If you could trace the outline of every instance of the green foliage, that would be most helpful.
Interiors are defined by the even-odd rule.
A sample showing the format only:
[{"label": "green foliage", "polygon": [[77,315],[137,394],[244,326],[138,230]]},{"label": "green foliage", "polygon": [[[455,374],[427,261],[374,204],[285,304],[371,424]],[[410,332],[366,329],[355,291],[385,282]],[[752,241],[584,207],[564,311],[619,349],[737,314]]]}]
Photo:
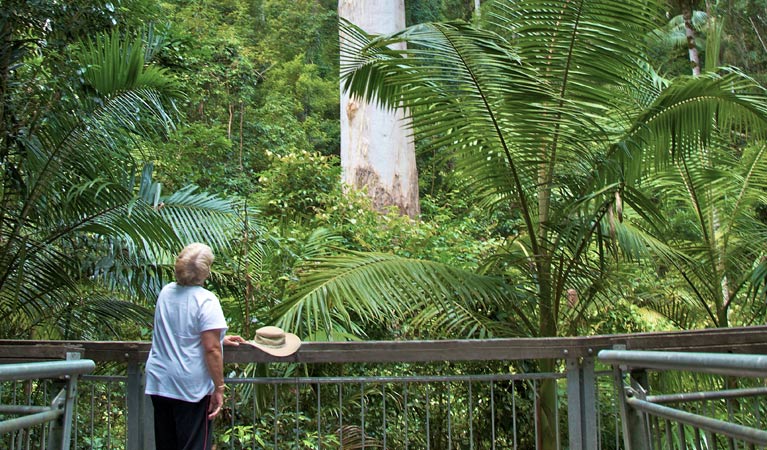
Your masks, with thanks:
[{"label": "green foliage", "polygon": [[167,95],[177,94],[177,87],[172,79],[167,76],[167,70],[154,66],[146,66],[145,61],[146,52],[143,40],[139,37],[130,42],[126,42],[121,36],[119,30],[113,29],[110,35],[98,36],[95,41],[85,41],[84,46],[84,51],[76,56],[80,67],[79,72],[86,86],[94,90],[97,96],[104,97],[109,97],[117,93],[116,89],[128,90],[138,86],[163,92]]},{"label": "green foliage", "polygon": [[477,269],[484,257],[500,244],[501,238],[493,236],[492,229],[498,225],[481,213],[462,211],[456,213],[454,204],[449,207],[437,205],[431,197],[422,198],[422,212],[428,215],[428,220],[415,221],[392,210],[383,214],[372,209],[367,196],[363,193],[350,191],[332,201],[327,206],[316,218],[318,224],[333,230],[344,238],[347,248],[358,250],[388,252],[408,258],[426,259],[468,269]]},{"label": "green foliage", "polygon": [[309,218],[328,207],[328,202],[334,198],[333,193],[339,189],[339,181],[340,171],[334,157],[330,157],[305,151],[290,153],[286,155],[272,155],[272,163],[269,169],[261,173],[259,180],[262,188],[259,194],[261,198],[262,211],[271,217]]},{"label": "green foliage", "polygon": [[671,324],[655,311],[640,308],[633,302],[620,298],[609,304],[602,305],[587,312],[584,320],[589,326],[588,334],[600,335],[633,333],[668,330],[674,328]]},{"label": "green foliage", "polygon": [[757,78],[763,85],[767,80],[767,61],[764,57],[767,52],[767,17],[764,13],[767,3],[763,0],[736,0],[728,2],[714,2],[711,11],[725,22],[725,34],[723,38],[720,60],[724,64],[740,67]]},{"label": "green foliage", "polygon": [[[165,196],[151,177],[151,165],[142,170],[142,163],[134,158],[136,147],[173,127],[173,116],[166,107],[177,93],[174,82],[162,71],[143,66],[145,52],[136,40],[122,39],[115,31],[67,48],[67,65],[56,72],[57,59],[20,51],[5,54],[2,83],[11,108],[0,110],[3,127],[0,156],[3,169],[0,216],[3,255],[0,259],[0,308],[5,319],[0,329],[3,337],[98,338],[134,328],[138,325],[123,327],[123,321],[145,325],[149,317],[142,303],[154,297],[158,283],[164,279],[163,263],[189,239],[210,241],[214,246],[226,248],[229,237],[225,231],[232,216],[228,202],[187,189]],[[30,99],[36,111],[22,105],[29,79],[17,84],[16,77],[32,74],[23,68],[42,71],[31,83],[45,83],[36,93],[66,93],[66,99],[41,106],[37,102],[43,95]],[[30,24],[13,22],[5,42],[23,43]],[[78,67],[83,84],[65,85]],[[209,230],[199,230],[199,224],[208,224]]]},{"label": "green foliage", "polygon": [[337,68],[338,53],[337,34],[337,3],[332,1],[302,0],[293,1],[288,4],[278,0],[262,0],[256,23],[258,50],[262,59],[273,63],[291,61],[302,54],[306,63],[317,65],[323,76],[331,79]]},{"label": "green foliage", "polygon": [[[4,104],[3,129],[15,132],[50,114],[52,104],[79,111],[83,100],[114,96],[105,86],[118,75],[127,87],[141,78],[140,84],[176,96],[184,124],[161,139],[119,133],[110,137],[110,145],[119,149],[124,172],[107,171],[127,183],[137,175],[143,158],[157,159],[152,177],[158,197],[192,183],[210,191],[240,194],[245,202],[257,201],[267,221],[275,225],[268,238],[259,231],[242,255],[256,251],[261,256],[237,260],[222,259],[232,278],[219,280],[223,286],[254,269],[254,290],[275,303],[306,262],[304,251],[314,228],[333,229],[324,253],[336,246],[431,261],[512,280],[529,275],[525,262],[535,245],[536,196],[504,184],[511,166],[500,164],[486,173],[480,148],[497,148],[470,117],[479,111],[471,100],[479,91],[467,90],[458,115],[465,124],[444,126],[445,112],[456,105],[444,99],[461,92],[460,66],[432,65],[434,79],[450,78],[450,89],[441,90],[439,82],[405,94],[415,114],[420,157],[423,221],[413,222],[393,214],[378,215],[369,211],[364,196],[339,189],[337,162],[319,155],[334,155],[338,146],[336,2],[303,1],[286,4],[274,1],[172,2],[125,1],[113,4],[82,0],[62,6],[17,2],[1,16],[26,34],[3,47],[25,62],[14,69],[10,92],[25,92],[25,96],[9,95]],[[556,155],[551,206],[557,212],[543,241],[560,248],[565,261],[581,254],[586,265],[607,263],[596,256],[616,250],[606,243],[613,237],[609,208],[611,188],[577,199],[592,186],[584,173],[597,166],[600,176],[613,176],[603,168],[617,163],[597,150],[612,146],[608,153],[637,160],[633,149],[659,142],[658,153],[670,149],[666,141],[689,139],[689,134],[664,134],[662,127],[681,125],[665,114],[685,98],[719,89],[720,99],[707,106],[744,121],[755,97],[727,110],[726,92],[732,87],[750,89],[739,73],[712,75],[693,81],[675,80],[673,88],[637,61],[648,33],[668,24],[665,37],[679,35],[665,19],[655,20],[630,3],[624,19],[636,19],[618,39],[598,25],[600,10],[586,14],[594,42],[603,42],[606,58],[594,58],[600,50],[584,40],[555,51],[557,58],[540,60],[535,36],[527,39],[529,27],[549,23],[543,15],[515,16],[515,9],[483,3],[483,15],[497,35],[463,27],[415,28],[403,37],[428,50],[433,38],[426,30],[465,34],[460,52],[471,51],[480,63],[474,73],[491,94],[489,107],[502,112],[492,117],[509,129],[508,136],[529,136],[506,147],[519,164],[519,185],[536,186],[537,168],[527,172],[523,163],[541,160],[539,155]],[[121,244],[76,238],[67,244],[67,251],[87,250],[79,268],[85,273],[125,273],[111,281],[116,289],[121,279],[133,279],[128,292],[149,295],[138,283],[162,278],[163,268],[146,266],[139,258],[117,258]],[[655,193],[676,192],[667,186],[651,187],[645,192],[622,191],[627,215],[633,206],[650,220],[658,210],[644,207],[659,198],[669,220],[659,233],[688,249],[700,234],[694,207]],[[760,19],[752,13],[753,26],[744,14],[759,10],[761,2],[739,5],[712,4],[711,12],[746,25],[726,30],[722,54],[726,63],[735,54],[748,67],[758,67]],[[461,0],[407,1],[409,23],[470,17],[473,2]],[[661,276],[668,290],[641,296],[641,307],[662,306],[648,299],[669,295],[693,305],[701,295],[688,296],[684,281],[667,272],[690,254],[686,252],[666,254],[653,276]],[[158,20],[167,21],[142,38],[155,44],[154,60],[165,69],[144,66],[136,37],[119,52],[115,23],[124,31],[131,25]],[[598,282],[579,276],[589,272],[573,266],[557,273],[577,275],[574,281],[588,303],[600,297],[590,293],[623,275],[606,276],[607,265],[593,272],[604,279]],[[621,142],[621,132],[631,128],[625,119],[644,107],[650,128],[636,128]],[[760,201],[757,197],[742,206],[737,225],[746,240],[756,228],[741,226]],[[738,292],[750,296],[758,291],[758,276],[747,270]],[[100,41],[77,44],[82,31],[113,30]],[[629,226],[617,223],[619,233],[645,231],[658,223],[637,221]],[[563,237],[600,236],[577,252]],[[71,196],[72,200],[90,189],[110,190],[102,181],[88,180]],[[566,71],[561,55],[568,55],[580,70],[568,72],[569,85],[560,83]],[[81,59],[89,44],[94,58],[116,57],[102,70],[96,60]],[[626,181],[642,179],[644,168],[627,166]],[[515,66],[518,58],[539,67],[537,76]],[[565,281],[554,282],[553,303],[561,302]],[[489,80],[524,80],[514,90]],[[588,235],[582,224],[601,220],[602,227]],[[684,111],[690,117],[709,111],[695,105]],[[487,313],[503,321],[514,316],[499,310]],[[733,253],[733,261],[753,261],[751,254]],[[750,304],[733,304],[733,311],[755,311]],[[551,110],[541,117],[535,109],[536,100]],[[141,127],[128,130],[154,135],[158,128]],[[668,40],[649,49],[661,57]],[[559,98],[576,109],[561,108],[548,98]],[[310,162],[301,166],[298,149],[305,150]],[[258,320],[269,321],[265,308],[257,307]],[[501,73],[483,71],[504,60]],[[705,279],[707,272],[698,267],[692,279]],[[541,123],[538,131],[525,116],[529,113]],[[241,308],[236,298],[229,298],[231,312]],[[708,130],[705,121],[697,121],[691,129]],[[520,283],[524,291],[536,292],[535,284]],[[166,109],[158,125],[175,117]],[[113,103],[127,115],[130,103]],[[147,97],[153,106],[168,107],[156,98]],[[623,235],[618,243],[640,242]],[[708,39],[707,30],[700,26],[700,39]],[[631,70],[616,73],[613,63]],[[560,326],[570,329],[566,313]],[[547,73],[552,76],[540,83],[537,77]],[[569,209],[573,201],[586,209]],[[504,108],[520,107],[507,116]],[[694,322],[669,318],[677,324]],[[733,54],[737,47],[751,50]]]},{"label": "green foliage", "polygon": [[[158,143],[155,155],[163,172],[160,176],[173,187],[182,184],[177,180],[188,180],[206,188],[249,197],[258,191],[258,175],[271,165],[269,153],[285,155],[297,149],[311,149],[327,154],[336,153],[339,140],[337,83],[334,78],[337,56],[333,50],[336,34],[334,8],[314,2],[248,2],[231,0],[227,2],[168,2],[164,6],[171,21],[166,30],[168,44],[158,61],[174,73],[184,86],[187,99],[182,105],[187,121],[169,143]],[[306,31],[299,40],[294,37],[296,30]]]},{"label": "green foliage", "polygon": [[[661,260],[664,265],[678,270],[687,286],[688,301],[677,302],[678,308],[670,318],[682,326],[690,325],[687,321],[692,317],[705,317],[705,322],[718,327],[727,326],[731,323],[744,324],[760,321],[763,313],[755,317],[751,314],[762,309],[763,299],[756,289],[762,282],[754,282],[754,276],[762,271],[765,248],[754,244],[767,234],[767,228],[757,215],[757,208],[765,202],[766,170],[764,143],[748,146],[735,153],[722,142],[714,141],[708,146],[705,158],[690,161],[682,167],[663,172],[652,181],[657,190],[662,192],[675,227],[664,230],[667,238],[680,253],[666,253]],[[752,313],[734,316],[729,309],[735,305]]]},{"label": "green foliage", "polygon": [[199,186],[203,189],[224,192],[232,188],[239,174],[236,166],[221,164],[221,161],[233,160],[237,158],[232,142],[226,137],[226,130],[219,126],[212,126],[199,123],[191,123],[178,129],[169,135],[167,140],[154,151],[162,156],[158,162],[159,179],[167,189],[176,189],[188,184],[193,184]]},{"label": "green foliage", "polygon": [[[649,247],[664,252],[656,237],[645,234],[646,221],[620,224],[625,207],[648,221],[661,222],[661,216],[641,190],[645,180],[660,168],[687,162],[698,154],[697,142],[710,142],[717,127],[763,130],[767,115],[757,99],[765,95],[751,79],[731,70],[694,79],[685,77],[660,85],[638,42],[659,24],[658,3],[634,2],[622,8],[620,27],[604,26],[615,4],[590,2],[581,9],[551,9],[536,2],[496,2],[493,33],[456,23],[413,26],[404,32],[368,41],[361,31],[348,26],[344,32],[359,42],[358,52],[351,57],[345,84],[354,94],[376,99],[385,105],[409,107],[415,116],[417,136],[425,138],[430,150],[450,149],[457,172],[482,206],[519,211],[519,234],[507,236],[509,244],[492,257],[496,276],[507,276],[521,296],[530,294],[539,307],[527,320],[538,324],[541,336],[557,332],[565,288],[576,288],[589,303],[608,293],[610,255],[642,256]],[[419,45],[404,58],[401,52],[387,50],[397,40]],[[550,30],[557,38],[548,43],[540,39],[539,29]]]},{"label": "green foliage", "polygon": [[285,154],[291,151],[293,147],[303,149],[313,149],[325,154],[336,154],[340,141],[338,84],[333,78],[321,78],[318,66],[302,62],[303,55],[298,55],[292,59],[272,68],[266,75],[261,88],[263,96],[256,111],[257,123],[260,133],[258,145],[271,153]]},{"label": "green foliage", "polygon": [[474,6],[472,0],[405,0],[406,14],[406,22],[408,26],[426,22],[432,22],[457,19],[469,20],[472,15]]},{"label": "green foliage", "polygon": [[266,412],[259,415],[253,423],[246,425],[237,425],[233,427],[228,427],[224,432],[217,435],[217,440],[220,446],[233,446],[237,448],[265,448],[273,446],[275,441],[285,444],[284,448],[295,450],[306,450],[315,449],[321,446],[335,448],[339,446],[339,436],[331,431],[325,432],[322,436],[318,436],[314,419],[304,414],[292,411],[282,413],[277,421],[278,433],[274,434],[275,421],[273,413]]}]

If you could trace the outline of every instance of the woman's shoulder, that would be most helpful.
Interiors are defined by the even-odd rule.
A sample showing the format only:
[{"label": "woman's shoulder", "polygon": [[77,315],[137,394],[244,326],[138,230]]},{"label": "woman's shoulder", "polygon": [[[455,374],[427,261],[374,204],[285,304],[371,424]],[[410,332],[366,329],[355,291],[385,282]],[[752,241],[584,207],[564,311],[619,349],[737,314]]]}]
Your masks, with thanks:
[{"label": "woman's shoulder", "polygon": [[175,282],[171,282],[166,284],[162,287],[160,291],[159,296],[161,298],[172,295],[176,291],[178,286]]},{"label": "woman's shoulder", "polygon": [[217,299],[215,294],[201,286],[197,285],[182,285],[175,282],[171,282],[162,287],[162,292],[163,292],[169,295],[180,295],[188,298],[189,296],[200,299],[211,298]]},{"label": "woman's shoulder", "polygon": [[209,300],[213,300],[218,301],[217,296],[212,292],[201,286],[188,286],[189,291],[200,303]]}]

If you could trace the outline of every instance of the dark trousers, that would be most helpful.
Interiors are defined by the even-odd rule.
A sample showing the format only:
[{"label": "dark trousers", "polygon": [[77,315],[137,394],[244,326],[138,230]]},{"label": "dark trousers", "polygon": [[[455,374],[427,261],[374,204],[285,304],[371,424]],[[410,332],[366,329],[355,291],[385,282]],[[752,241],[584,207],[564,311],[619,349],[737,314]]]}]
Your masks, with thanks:
[{"label": "dark trousers", "polygon": [[204,397],[201,401],[195,403],[153,395],[151,397],[154,410],[154,423],[156,450],[210,450],[212,446],[212,422],[207,419],[208,412],[209,396]]}]

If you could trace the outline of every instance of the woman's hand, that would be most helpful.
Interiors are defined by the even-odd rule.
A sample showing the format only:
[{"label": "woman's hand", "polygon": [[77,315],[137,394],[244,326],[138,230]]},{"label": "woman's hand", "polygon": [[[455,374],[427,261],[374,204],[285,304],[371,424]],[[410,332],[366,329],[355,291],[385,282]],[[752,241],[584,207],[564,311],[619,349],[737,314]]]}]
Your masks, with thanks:
[{"label": "woman's hand", "polygon": [[216,388],[210,397],[208,408],[208,420],[214,419],[220,412],[222,408],[223,404],[223,385],[221,389]]},{"label": "woman's hand", "polygon": [[244,343],[248,342],[245,339],[238,335],[225,335],[223,341],[223,345],[230,346],[239,346],[240,343]]}]

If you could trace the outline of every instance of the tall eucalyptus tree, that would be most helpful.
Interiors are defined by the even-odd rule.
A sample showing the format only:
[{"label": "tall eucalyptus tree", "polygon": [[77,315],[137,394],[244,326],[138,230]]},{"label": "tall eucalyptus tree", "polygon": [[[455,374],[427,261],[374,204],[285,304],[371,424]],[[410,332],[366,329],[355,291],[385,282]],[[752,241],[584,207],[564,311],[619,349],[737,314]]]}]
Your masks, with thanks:
[{"label": "tall eucalyptus tree", "polygon": [[[355,97],[341,89],[341,151],[342,179],[345,184],[356,189],[366,189],[375,209],[383,209],[393,206],[403,213],[415,218],[420,212],[417,174],[414,143],[407,130],[407,123],[404,112],[384,109],[373,103]],[[339,17],[350,21],[370,32],[383,34],[396,32],[405,28],[405,9],[404,0],[377,0],[371,1],[339,0],[338,9]],[[341,32],[340,39],[342,65],[349,45],[347,36]],[[404,43],[397,43],[396,48],[404,49]]]}]

